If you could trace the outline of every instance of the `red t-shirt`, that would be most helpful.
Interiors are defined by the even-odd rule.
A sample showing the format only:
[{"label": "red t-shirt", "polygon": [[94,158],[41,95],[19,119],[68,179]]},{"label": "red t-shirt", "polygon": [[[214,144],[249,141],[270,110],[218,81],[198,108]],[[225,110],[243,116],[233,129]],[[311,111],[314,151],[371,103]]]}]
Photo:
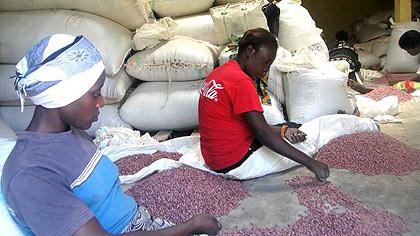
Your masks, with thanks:
[{"label": "red t-shirt", "polygon": [[200,91],[199,106],[198,110],[201,148],[202,154],[207,165],[214,170],[219,170],[231,166],[241,160],[248,150],[254,138],[254,134],[245,119],[242,113],[252,111],[256,111],[263,112],[261,104],[252,79],[242,71],[239,64],[235,60],[230,60],[210,73]]}]

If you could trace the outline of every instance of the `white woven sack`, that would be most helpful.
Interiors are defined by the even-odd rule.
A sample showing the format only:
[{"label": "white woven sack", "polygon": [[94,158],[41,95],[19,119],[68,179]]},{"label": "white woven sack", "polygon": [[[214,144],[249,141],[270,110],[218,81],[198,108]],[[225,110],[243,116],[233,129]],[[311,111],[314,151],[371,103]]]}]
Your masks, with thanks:
[{"label": "white woven sack", "polygon": [[[16,140],[17,137],[15,133],[6,123],[0,115],[0,143],[7,141]],[[4,164],[3,158],[0,158],[0,164]],[[1,165],[0,167],[0,174],[1,172]]]},{"label": "white woven sack", "polygon": [[[15,91],[14,84],[14,78],[9,78],[16,75],[15,74],[16,67],[15,65],[5,64],[0,64],[0,106],[18,106],[20,105],[20,101]],[[31,104],[28,100],[26,104]]]},{"label": "white woven sack", "polygon": [[378,101],[372,99],[362,95],[356,95],[356,104],[360,112],[362,117],[374,118],[375,116],[380,115],[392,115],[392,116],[396,115],[400,112],[398,98],[397,96],[389,96],[385,97]]},{"label": "white woven sack", "polygon": [[174,20],[176,24],[176,28],[175,33],[177,35],[185,36],[200,40],[209,42],[215,45],[218,45],[218,43],[215,31],[215,26],[212,18],[208,12],[200,14],[187,16],[176,18]]},{"label": "white woven sack", "polygon": [[137,28],[153,19],[153,14],[147,1],[145,0],[91,0],[87,1],[83,0],[33,0],[29,1],[25,0],[0,0],[0,11],[27,11],[38,10],[61,9],[66,9],[87,12],[112,20],[131,30],[135,30]]},{"label": "white woven sack", "polygon": [[408,73],[417,72],[420,62],[420,54],[416,55],[417,56],[412,56],[404,50],[400,48],[398,43],[399,39],[403,33],[409,30],[416,30],[420,32],[420,22],[411,22],[407,23],[403,23],[393,25],[392,28],[391,38],[389,43],[389,47],[387,53],[387,59],[385,65],[385,70],[389,72],[406,72]]},{"label": "white woven sack", "polygon": [[120,117],[119,104],[109,104],[104,106],[99,110],[100,112],[98,119],[98,121],[94,122],[91,127],[87,130],[86,131],[90,136],[94,137],[97,129],[98,129],[105,126],[110,127],[119,127],[132,128],[130,125],[123,121]]},{"label": "white woven sack", "polygon": [[[16,132],[25,130],[29,124],[32,118],[36,106],[25,106],[23,112],[20,112],[20,106],[8,107],[4,107],[0,106],[0,115],[9,126],[12,129]],[[121,120],[118,113],[118,104],[108,104],[99,109],[100,113],[98,117],[98,121],[94,122],[90,128],[86,131],[90,136],[94,136],[96,129],[103,126],[118,127],[124,127],[131,128],[131,126]]]},{"label": "white woven sack", "polygon": [[135,79],[128,75],[125,70],[123,67],[114,77],[106,76],[105,82],[102,88],[101,89],[101,93],[103,98],[104,104],[111,104],[120,102],[124,97],[126,93],[132,86],[135,80]]},{"label": "white woven sack", "polygon": [[288,73],[286,77],[282,79],[286,98],[286,108],[289,120],[290,121],[298,123],[304,123],[318,117],[325,115],[336,114],[338,110],[346,111],[349,115],[353,111],[351,103],[347,95],[346,91],[347,75],[329,64],[319,69],[306,69],[299,71]]},{"label": "white woven sack", "polygon": [[173,39],[162,44],[154,48],[141,51],[137,53],[128,59],[126,69],[128,74],[135,78],[145,81],[183,81],[198,80],[204,78],[213,70],[214,66],[215,57],[209,47],[209,43],[200,42],[191,38],[177,36]]},{"label": "white woven sack", "polygon": [[199,95],[198,91],[204,81],[177,82],[167,83],[169,82],[145,82],[139,85],[130,95],[121,108],[120,113],[122,119],[137,129],[146,131],[167,130],[187,130],[198,126],[198,103]]},{"label": "white woven sack", "polygon": [[283,77],[287,75],[287,73],[281,71],[274,65],[273,64],[270,68],[268,81],[268,85],[267,89],[272,93],[273,93],[280,103],[283,104],[285,103],[285,97],[283,83]]},{"label": "white woven sack", "polygon": [[248,2],[229,4],[224,5],[226,6],[219,6],[210,8],[210,13],[215,25],[216,34],[218,41],[218,45],[226,44],[230,42],[232,34],[243,34],[247,30],[260,27],[268,30],[267,22],[264,14],[261,9],[264,2],[261,0],[253,0],[255,1]]},{"label": "white woven sack", "polygon": [[18,106],[0,106],[0,116],[3,117],[4,122],[14,131],[16,132],[23,131],[26,129],[30,122],[32,118],[35,107],[36,106],[28,105],[30,106],[25,106],[23,112],[20,112],[20,105]]},{"label": "white woven sack", "polygon": [[364,43],[378,38],[384,36],[390,35],[390,31],[379,27],[375,25],[366,25],[366,26],[360,29],[358,33],[356,33],[356,38],[359,42]]},{"label": "white woven sack", "polygon": [[236,56],[237,50],[236,52],[232,50],[227,46],[225,46],[219,56],[218,59],[219,66],[223,65],[224,64],[231,59],[232,59]]},{"label": "white woven sack", "polygon": [[376,56],[372,53],[364,50],[358,49],[357,48],[356,52],[358,55],[358,59],[361,64],[362,68],[369,69],[377,69],[381,63],[381,60]]},{"label": "white woven sack", "polygon": [[381,11],[375,14],[370,16],[365,20],[365,24],[370,25],[376,25],[381,23],[388,22],[389,19],[392,15],[394,11],[395,10],[389,9],[391,10],[387,10]]},{"label": "white woven sack", "polygon": [[198,0],[148,0],[152,10],[160,17],[176,17],[190,15],[204,12],[208,10],[213,4],[214,0],[202,0],[196,1]]},{"label": "white woven sack", "polygon": [[264,112],[263,114],[265,119],[269,125],[277,125],[286,122],[284,117],[283,110],[282,106],[281,105],[275,96],[275,95],[268,91],[267,92],[270,97],[271,103],[270,105],[262,104],[262,109],[263,107]]},{"label": "white woven sack", "polygon": [[[293,0],[283,0],[276,5],[280,8],[279,25],[279,30],[278,39],[279,45],[292,52],[304,48],[313,47],[317,47],[321,50],[327,50],[324,53],[328,54],[328,50],[325,44],[320,35],[322,31],[321,29],[317,28],[315,22],[307,10],[297,2]],[[317,46],[315,45],[320,44]]]},{"label": "white woven sack", "polygon": [[381,37],[381,38],[374,40],[374,42],[371,47],[371,51],[375,56],[380,57],[385,56],[387,53],[389,45],[390,37]]},{"label": "white woven sack", "polygon": [[176,24],[171,17],[164,17],[155,22],[147,23],[138,28],[133,38],[133,50],[140,50],[149,49],[155,47],[160,43],[168,40],[175,36],[175,32]]},{"label": "white woven sack", "polygon": [[105,71],[107,75],[112,76],[116,74],[120,69],[126,56],[131,48],[132,33],[127,29],[112,21],[89,13],[66,10],[58,10],[56,11],[39,11],[17,12],[0,12],[0,30],[1,34],[0,41],[1,48],[0,53],[0,63],[16,64],[26,53],[33,45],[43,38],[51,34],[64,33],[74,35],[84,35],[95,45],[101,54],[105,65]]},{"label": "white woven sack", "polygon": [[230,3],[234,3],[243,2],[243,0],[215,0],[214,5],[214,6],[218,6],[223,5]]}]

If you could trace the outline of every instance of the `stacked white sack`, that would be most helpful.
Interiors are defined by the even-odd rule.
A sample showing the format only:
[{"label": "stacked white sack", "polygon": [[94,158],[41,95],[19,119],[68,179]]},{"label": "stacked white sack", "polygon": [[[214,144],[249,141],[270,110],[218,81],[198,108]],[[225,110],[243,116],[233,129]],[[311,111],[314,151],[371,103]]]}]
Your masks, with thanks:
[{"label": "stacked white sack", "polygon": [[209,10],[209,9],[213,4],[214,0],[198,0],[200,1],[194,0],[148,0],[151,8],[157,15],[159,17],[176,17],[190,15],[204,12]]},{"label": "stacked white sack", "polygon": [[387,54],[387,59],[385,65],[385,70],[389,72],[402,72],[415,73],[419,69],[420,59],[420,54],[413,56],[408,53],[404,50],[400,48],[398,43],[399,39],[404,32],[411,30],[416,30],[420,32],[420,22],[410,22],[406,23],[401,23],[392,25],[392,30],[391,37]]},{"label": "stacked white sack", "polygon": [[285,94],[286,107],[289,120],[290,121],[298,123],[304,123],[324,115],[336,114],[338,110],[342,110],[350,114],[351,114],[353,110],[351,102],[346,93],[347,74],[342,72],[332,65],[326,64],[325,66],[315,69],[302,69],[302,70],[289,73],[283,79],[283,83]]},{"label": "stacked white sack", "polygon": [[218,45],[223,45],[231,42],[232,36],[234,34],[243,34],[246,30],[260,27],[268,30],[268,25],[264,13],[262,12],[262,8],[264,4],[264,0],[256,0],[248,2],[236,3],[213,7],[209,10],[215,26],[215,30],[218,42]]},{"label": "stacked white sack", "polygon": [[225,5],[229,3],[236,3],[245,2],[242,0],[215,0],[214,5],[215,6]]},{"label": "stacked white sack", "polygon": [[203,83],[202,79],[197,81],[179,82],[167,83],[169,82],[145,82],[140,84],[130,95],[122,106],[120,111],[120,115],[123,120],[137,129],[146,131],[169,130],[186,130],[194,128],[198,126],[198,109],[199,89]]},{"label": "stacked white sack", "polygon": [[147,0],[91,0],[87,1],[83,0],[33,0],[29,1],[25,0],[0,0],[0,11],[26,11],[39,10],[62,9],[68,9],[90,13],[107,18],[120,24],[130,30],[134,30],[144,24],[154,20],[154,17]]},{"label": "stacked white sack", "polygon": [[[178,36],[163,42],[157,46],[152,48],[140,51],[135,54],[128,59],[126,69],[129,75],[144,81],[184,81],[199,80],[205,78],[213,69],[216,55],[209,43],[197,41],[191,38]],[[142,31],[138,31],[136,35],[140,33]],[[136,40],[133,41],[136,45]]]},{"label": "stacked white sack", "polygon": [[[197,108],[193,112],[194,116],[189,116],[178,122],[169,110],[197,106],[198,96],[198,87],[194,94],[196,101],[185,96],[174,97],[174,94],[190,94],[190,90],[182,91],[188,83],[200,83],[213,70],[220,52],[219,46],[229,42],[229,37],[223,35],[223,40],[217,37],[220,28],[227,26],[226,32],[241,34],[249,28],[261,27],[268,29],[267,23],[261,9],[263,1],[259,0],[247,4],[241,3],[239,7],[230,5],[224,9],[228,13],[224,18],[224,23],[221,22],[222,18],[214,14],[213,8],[209,10],[213,5],[214,1],[207,1],[193,2],[185,0],[155,1],[149,0],[150,6],[161,19],[155,22],[145,24],[138,28],[133,39],[133,49],[139,51],[128,59],[126,71],[132,76],[140,80],[154,83],[142,83],[128,98],[123,107],[125,115],[123,119],[135,127],[142,130],[157,130],[172,129],[179,130],[197,127]],[[135,109],[136,105],[129,106],[128,104],[135,104],[133,96],[144,91],[143,86],[153,90],[148,92],[149,97],[152,93],[157,98],[150,100],[155,107],[156,115],[151,114],[151,110],[136,109],[153,118],[151,122],[140,122],[138,118],[130,119],[130,109]],[[246,28],[230,27],[239,21],[231,17],[239,14],[243,18],[245,14],[250,27]],[[157,115],[162,119],[169,122],[156,122]],[[258,12],[258,18],[254,16],[251,12]],[[156,100],[163,101],[160,105]],[[280,112],[270,112],[275,115]],[[166,16],[177,17],[172,19]],[[280,116],[271,116],[277,118]],[[263,22],[258,24],[255,22]],[[148,120],[147,116],[144,120]]]},{"label": "stacked white sack", "polygon": [[215,31],[215,26],[212,18],[209,12],[194,15],[178,17],[173,19],[176,25],[175,31],[175,35],[184,36],[192,38],[199,40],[210,42],[211,44],[218,45],[218,43]]},{"label": "stacked white sack", "polygon": [[64,33],[75,35],[84,35],[97,47],[101,54],[105,65],[106,80],[101,92],[104,98],[105,104],[110,104],[101,109],[103,111],[96,123],[89,129],[89,133],[93,136],[98,125],[130,126],[120,120],[117,109],[118,104],[123,98],[126,92],[132,85],[134,81],[126,72],[123,64],[126,56],[131,49],[131,39],[133,34],[127,29],[111,20],[95,15],[89,13],[67,10],[46,10],[44,11],[27,11],[5,12],[0,12],[0,30],[2,34],[0,41],[2,48],[0,52],[0,76],[0,109],[6,122],[17,131],[24,130],[32,117],[34,106],[28,101],[23,113],[19,113],[20,107],[20,103],[14,89],[13,81],[10,77],[15,74],[15,65],[25,54],[28,49],[41,39],[51,34]]},{"label": "stacked white sack", "polygon": [[129,96],[122,107],[121,118],[137,129],[148,131],[163,130],[186,130],[198,126],[197,111],[199,85],[202,81],[214,68],[219,48],[211,43],[184,36],[175,36],[176,24],[171,18],[165,17],[156,22],[145,24],[137,30],[133,40],[133,48],[139,51],[128,59],[126,65],[126,71],[133,77],[146,82],[139,85]]},{"label": "stacked white sack", "polygon": [[[15,132],[24,131],[29,124],[32,118],[36,106],[24,106],[24,111],[20,113],[20,106],[12,107],[0,106],[0,115],[3,119]],[[131,126],[123,121],[121,119],[119,115],[119,104],[109,104],[99,109],[100,113],[98,117],[98,121],[94,122],[90,128],[86,131],[90,136],[94,137],[95,132],[98,128],[103,126],[118,127],[124,127],[131,128]]]},{"label": "stacked white sack", "polygon": [[63,33],[74,35],[84,35],[97,47],[102,56],[105,66],[105,71],[107,75],[112,76],[116,75],[123,65],[124,60],[131,48],[132,33],[127,29],[112,21],[92,14],[81,12],[66,10],[59,10],[55,11],[39,11],[17,12],[0,12],[0,30],[2,34],[0,41],[2,48],[0,52],[0,63],[11,64],[17,63],[25,54],[27,50],[40,40],[45,37],[52,34]]},{"label": "stacked white sack", "polygon": [[377,70],[381,70],[385,65],[388,46],[390,41],[390,37],[391,31],[389,25],[389,21],[392,16],[393,10],[384,10],[370,16],[365,19],[355,23],[354,27],[354,31],[355,37],[358,42],[355,47],[359,56],[359,60],[361,63],[362,68],[369,69]]},{"label": "stacked white sack", "polygon": [[304,54],[309,54],[312,58],[310,63],[318,67],[329,61],[328,49],[324,41],[320,35],[322,31],[321,29],[317,28],[315,22],[307,10],[302,6],[300,1],[292,0],[283,0],[276,5],[280,8],[279,25],[279,32],[278,37],[279,45],[288,50],[294,53],[300,51]]}]

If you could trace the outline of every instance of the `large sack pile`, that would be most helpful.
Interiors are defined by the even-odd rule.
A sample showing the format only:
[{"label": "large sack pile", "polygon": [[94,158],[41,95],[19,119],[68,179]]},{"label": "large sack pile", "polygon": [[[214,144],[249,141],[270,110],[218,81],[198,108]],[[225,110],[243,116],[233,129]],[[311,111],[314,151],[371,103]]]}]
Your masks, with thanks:
[{"label": "large sack pile", "polygon": [[[129,96],[121,108],[121,118],[132,126],[137,129],[150,131],[161,130],[181,130],[194,128],[198,126],[198,101],[199,95],[198,91],[202,84],[202,80],[214,69],[217,53],[215,47],[208,42],[200,41],[189,37],[181,36],[173,36],[161,41],[161,43],[137,52],[128,59],[126,70],[132,76],[144,82],[139,85]],[[142,46],[137,44],[139,41],[134,40],[135,48],[142,48]],[[136,35],[142,32],[140,28]]]},{"label": "large sack pile", "polygon": [[[290,0],[284,0],[276,4],[280,10],[278,40],[279,44],[276,59],[270,69],[268,79],[268,84],[267,88],[270,92],[270,97],[281,104],[285,105],[289,121],[303,123],[323,115],[334,114],[339,110],[341,110],[352,113],[352,106],[346,92],[346,85],[349,67],[348,63],[344,61],[338,62],[329,62],[328,48],[320,35],[322,30],[318,28],[307,10],[302,6],[300,1]],[[237,51],[229,45],[224,47],[219,57],[219,65],[223,64],[235,55]],[[271,111],[277,110],[276,114],[282,114],[283,111],[281,106],[275,105],[270,108]],[[265,111],[265,115],[269,113]]]},{"label": "large sack pile", "polygon": [[[151,14],[148,3],[143,1],[137,1],[135,5],[133,1],[92,1],[87,2],[78,0],[70,1],[10,1],[2,0],[0,6],[0,30],[1,34],[0,41],[1,48],[0,53],[0,112],[7,123],[16,131],[24,130],[31,118],[34,108],[33,104],[27,102],[23,113],[20,113],[20,102],[14,90],[14,85],[15,65],[36,42],[49,35],[60,33],[75,35],[84,35],[97,47],[101,54],[105,65],[106,80],[101,92],[104,98],[105,107],[100,110],[107,112],[102,112],[98,121],[92,125],[89,134],[94,135],[94,129],[100,125],[129,126],[120,119],[117,108],[129,89],[136,81],[126,73],[124,62],[131,49],[133,32],[129,30],[138,27],[150,20]],[[78,11],[68,10],[64,8],[78,9]]]},{"label": "large sack pile", "polygon": [[390,19],[392,16],[393,10],[385,10],[364,18],[359,19],[353,26],[353,34],[355,35],[355,39],[357,43],[355,46],[362,68],[367,69],[379,70],[383,69],[386,61],[388,48],[390,41],[390,36],[391,32],[390,25]]},{"label": "large sack pile", "polygon": [[324,41],[321,37],[322,30],[316,27],[315,21],[312,18],[308,11],[302,6],[300,1],[292,0],[284,0],[276,4],[280,9],[278,41],[280,46],[296,54],[307,54],[311,57],[309,62],[318,67],[324,63],[329,61],[328,49]]},{"label": "large sack pile", "polygon": [[392,25],[392,30],[390,42],[389,47],[387,53],[387,59],[385,65],[385,70],[389,72],[397,72],[395,73],[404,72],[409,72],[414,73],[418,70],[420,62],[420,55],[413,56],[408,53],[400,48],[398,44],[399,39],[402,34],[407,31],[412,30],[416,30],[420,32],[420,22],[412,22],[396,24]]},{"label": "large sack pile", "polygon": [[346,85],[349,67],[348,63],[344,61],[334,62],[329,62],[328,48],[320,35],[322,30],[317,27],[309,12],[302,6],[300,1],[290,0],[284,0],[276,4],[280,9],[278,41],[280,46],[277,52],[277,57],[270,69],[267,89],[272,92],[279,102],[284,103],[289,121],[300,123],[304,123],[323,115],[334,114],[339,110],[343,110],[349,113],[352,113],[352,105],[346,93]]},{"label": "large sack pile", "polygon": [[409,30],[415,30],[420,31],[420,22],[412,21],[414,22],[394,23],[392,16],[393,10],[385,10],[364,18],[357,20],[353,27],[353,31],[357,44],[355,44],[362,68],[388,72],[393,73],[413,73],[417,71],[420,60],[420,56],[411,56],[406,51],[401,49],[398,44],[398,40],[403,33]]},{"label": "large sack pile", "polygon": [[[0,54],[0,92],[0,113],[8,120],[17,114],[19,102],[13,91],[13,80],[8,78],[14,74],[14,65],[35,42],[49,34],[60,33],[83,34],[98,47],[106,65],[106,80],[102,93],[107,105],[102,109],[109,117],[100,119],[89,131],[92,135],[97,126],[103,124],[133,127],[145,131],[168,130],[184,130],[198,127],[198,90],[206,76],[218,65],[229,59],[229,50],[219,53],[231,40],[233,35],[239,35],[249,29],[259,27],[268,29],[267,21],[261,8],[268,2],[259,0],[245,2],[241,1],[143,0],[111,2],[105,1],[100,8],[99,1],[94,1],[87,4],[79,4],[79,0],[72,0],[65,3],[53,0],[24,2],[19,0],[17,5],[4,1],[1,10],[8,11],[0,13],[0,29],[3,34],[0,40],[2,47]],[[303,122],[321,115],[330,114],[339,109],[348,110],[348,101],[343,99],[342,88],[346,81],[346,70],[338,71],[333,66],[323,67],[328,61],[328,50],[320,35],[322,30],[318,28],[307,10],[297,0],[284,0],[276,4],[280,10],[278,39],[280,44],[276,61],[270,70],[268,84],[272,105],[264,105],[266,119],[274,124],[284,121],[282,106],[285,104],[291,121]],[[336,103],[323,110],[319,106],[322,102],[321,94],[311,87],[319,88],[325,83],[330,85],[331,89],[336,91],[332,96],[339,96],[340,105]],[[33,111],[33,105],[27,104],[26,113],[28,118],[19,123],[9,121],[16,130],[24,129]],[[311,84],[306,81],[295,83],[295,75],[300,73],[309,73]],[[293,89],[299,90],[308,89],[310,94],[303,94],[296,99],[291,92]],[[302,118],[299,113],[304,109],[322,110],[319,114],[309,112]],[[110,7],[113,11],[103,10],[103,4]],[[66,10],[70,4],[78,11]],[[158,18],[153,19],[152,10]],[[299,98],[306,102],[299,103]]]},{"label": "large sack pile", "polygon": [[0,12],[13,11],[49,10],[52,9],[71,9],[77,11],[88,12],[111,20],[116,22],[129,30],[133,30],[150,21],[153,21],[153,14],[147,1],[145,0],[91,0],[87,1],[83,0],[68,0],[64,1],[60,0],[33,0],[29,1],[25,0],[0,0]]},{"label": "large sack pile", "polygon": [[[133,52],[126,62],[126,70],[129,75],[141,81],[138,87],[134,89],[122,106],[120,113],[122,119],[136,129],[149,131],[164,130],[184,130],[198,127],[198,103],[199,95],[198,91],[207,75],[217,66],[220,49],[226,44],[230,42],[232,33],[239,35],[249,29],[259,27],[268,29],[267,22],[261,8],[265,2],[261,0],[235,2],[231,1],[221,5],[217,4],[213,7],[214,1],[188,1],[184,0],[168,1],[149,1],[150,6],[159,18],[154,22],[146,23],[137,29],[133,38]],[[267,108],[274,122],[284,118],[274,115],[281,112]],[[241,20],[236,20],[239,15]]]}]

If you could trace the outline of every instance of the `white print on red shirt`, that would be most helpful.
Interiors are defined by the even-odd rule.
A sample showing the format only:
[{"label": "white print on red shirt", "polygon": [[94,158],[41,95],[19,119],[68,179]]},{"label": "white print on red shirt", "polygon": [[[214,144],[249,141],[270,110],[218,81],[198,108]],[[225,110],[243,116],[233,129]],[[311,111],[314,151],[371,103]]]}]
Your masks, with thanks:
[{"label": "white print on red shirt", "polygon": [[207,82],[206,81],[200,90],[200,94],[205,97],[211,100],[213,100],[217,102],[218,100],[217,96],[218,94],[217,90],[223,89],[223,86],[220,84],[216,83],[216,81],[214,80],[210,80],[212,81]]}]

